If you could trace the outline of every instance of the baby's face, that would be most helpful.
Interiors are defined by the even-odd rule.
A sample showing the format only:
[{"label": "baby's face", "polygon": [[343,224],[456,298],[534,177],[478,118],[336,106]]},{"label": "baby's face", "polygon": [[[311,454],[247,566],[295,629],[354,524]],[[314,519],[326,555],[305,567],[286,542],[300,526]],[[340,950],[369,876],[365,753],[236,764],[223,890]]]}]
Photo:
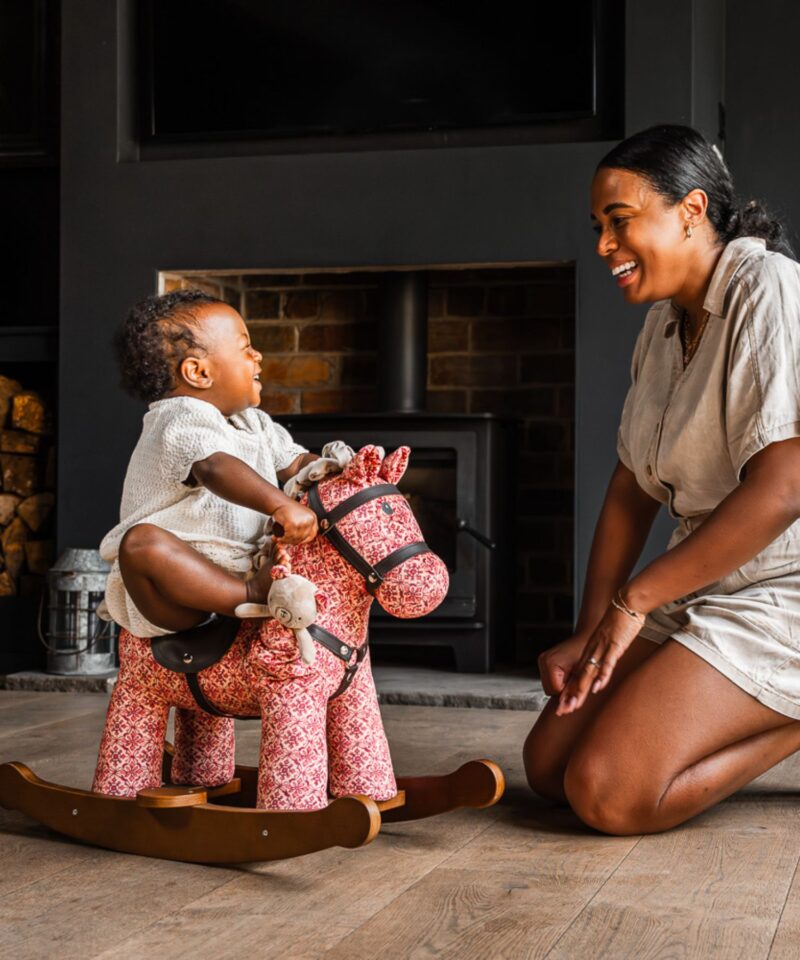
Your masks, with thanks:
[{"label": "baby's face", "polygon": [[228,416],[259,404],[262,387],[260,380],[262,355],[251,345],[249,333],[243,319],[237,311],[227,305],[215,303],[206,305],[199,312],[201,338],[208,352],[209,371],[212,382],[205,397],[215,404],[224,415]]}]

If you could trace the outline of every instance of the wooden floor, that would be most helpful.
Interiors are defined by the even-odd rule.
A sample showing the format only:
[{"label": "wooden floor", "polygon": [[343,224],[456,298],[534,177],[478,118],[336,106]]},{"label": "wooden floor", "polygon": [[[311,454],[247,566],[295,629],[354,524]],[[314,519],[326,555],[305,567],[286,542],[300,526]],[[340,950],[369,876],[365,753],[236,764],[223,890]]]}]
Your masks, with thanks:
[{"label": "wooden floor", "polygon": [[[585,830],[569,812],[540,803],[525,789],[518,749],[535,714],[517,711],[390,706],[383,709],[399,773],[443,772],[474,756],[490,756],[503,765],[510,783],[505,799],[493,810],[461,812],[412,824],[387,825],[373,844],[355,851],[333,850],[287,862],[232,868],[206,867],[145,859],[92,849],[57,837],[19,814],[0,810],[0,960],[94,958],[258,958],[350,960],[414,958],[590,960],[594,958],[729,958],[786,960],[800,956],[800,808],[800,757],[790,759],[743,792],[687,826],[656,837],[608,838]],[[0,760],[23,760],[45,779],[89,787],[106,700],[101,694],[0,692]],[[247,724],[239,732],[239,759],[253,763],[257,754],[257,724]]]}]

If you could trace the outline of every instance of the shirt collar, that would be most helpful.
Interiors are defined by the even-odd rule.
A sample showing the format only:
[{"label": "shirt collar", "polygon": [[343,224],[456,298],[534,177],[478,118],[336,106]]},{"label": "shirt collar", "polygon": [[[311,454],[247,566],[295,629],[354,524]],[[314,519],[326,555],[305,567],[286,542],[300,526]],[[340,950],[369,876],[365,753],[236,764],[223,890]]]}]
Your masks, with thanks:
[{"label": "shirt collar", "polygon": [[735,276],[743,264],[751,257],[765,252],[766,244],[763,239],[751,237],[741,237],[733,240],[726,245],[714,270],[704,302],[704,309],[714,316],[724,317],[726,312],[728,292]]}]

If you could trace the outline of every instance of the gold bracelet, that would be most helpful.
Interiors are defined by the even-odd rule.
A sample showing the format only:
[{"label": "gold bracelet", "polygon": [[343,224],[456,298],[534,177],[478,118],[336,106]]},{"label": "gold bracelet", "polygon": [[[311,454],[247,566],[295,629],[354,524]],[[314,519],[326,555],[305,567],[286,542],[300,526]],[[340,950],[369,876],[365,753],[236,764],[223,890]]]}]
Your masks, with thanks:
[{"label": "gold bracelet", "polygon": [[628,607],[622,598],[620,593],[618,590],[616,594],[612,599],[611,603],[614,607],[636,621],[638,623],[643,623],[645,620],[645,614],[635,611]]}]

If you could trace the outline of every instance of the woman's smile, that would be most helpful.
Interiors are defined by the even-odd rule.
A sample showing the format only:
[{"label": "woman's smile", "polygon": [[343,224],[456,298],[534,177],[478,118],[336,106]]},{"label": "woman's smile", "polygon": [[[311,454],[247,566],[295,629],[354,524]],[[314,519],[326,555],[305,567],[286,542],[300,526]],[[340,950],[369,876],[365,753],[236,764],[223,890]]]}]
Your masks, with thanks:
[{"label": "woman's smile", "polygon": [[628,259],[623,261],[610,261],[609,265],[611,272],[619,287],[626,287],[635,282],[638,278],[640,270],[638,262],[633,259]]}]

